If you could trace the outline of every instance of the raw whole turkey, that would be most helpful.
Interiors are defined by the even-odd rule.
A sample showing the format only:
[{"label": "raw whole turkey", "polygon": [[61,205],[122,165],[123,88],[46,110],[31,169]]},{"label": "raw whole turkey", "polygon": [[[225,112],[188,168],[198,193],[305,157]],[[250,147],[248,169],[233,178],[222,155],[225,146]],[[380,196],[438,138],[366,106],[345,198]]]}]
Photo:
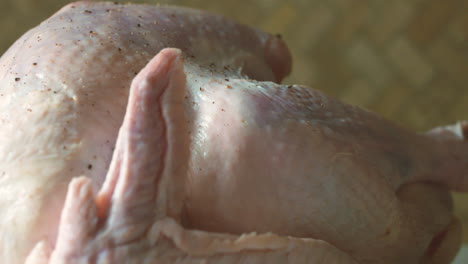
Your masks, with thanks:
[{"label": "raw whole turkey", "polygon": [[461,243],[461,227],[453,212],[449,190],[468,191],[468,144],[464,142],[465,122],[438,128],[422,135],[410,132],[368,111],[346,104],[308,87],[277,84],[291,71],[291,54],[281,38],[228,20],[220,16],[188,8],[129,4],[78,2],[68,5],[20,38],[0,59],[0,263],[18,264],[139,263],[241,263],[342,264],[449,263]]}]

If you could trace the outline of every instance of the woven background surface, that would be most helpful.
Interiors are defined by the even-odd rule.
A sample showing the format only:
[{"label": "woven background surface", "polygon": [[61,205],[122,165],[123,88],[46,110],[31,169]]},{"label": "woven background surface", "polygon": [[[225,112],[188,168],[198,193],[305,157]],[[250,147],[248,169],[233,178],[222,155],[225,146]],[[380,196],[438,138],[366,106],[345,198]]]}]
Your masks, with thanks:
[{"label": "woven background surface", "polygon": [[[204,9],[223,14],[240,22],[258,27],[272,33],[280,33],[289,45],[294,57],[293,74],[285,82],[306,84],[351,103],[356,104],[376,112],[408,128],[418,131],[423,131],[437,125],[452,123],[460,119],[468,119],[468,28],[468,0],[391,0],[326,0],[295,0],[291,1],[273,0],[231,0],[227,1],[211,0],[172,0],[154,1],[148,0],[135,2],[181,4]],[[70,1],[59,0],[0,0],[0,55],[21,35]],[[468,195],[455,194],[457,213],[465,225],[465,242],[468,242]]]}]

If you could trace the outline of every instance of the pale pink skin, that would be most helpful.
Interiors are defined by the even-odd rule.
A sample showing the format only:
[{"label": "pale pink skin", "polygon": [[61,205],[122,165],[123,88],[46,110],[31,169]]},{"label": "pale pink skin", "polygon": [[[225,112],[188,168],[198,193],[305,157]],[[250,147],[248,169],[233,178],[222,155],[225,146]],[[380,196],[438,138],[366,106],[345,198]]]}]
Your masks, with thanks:
[{"label": "pale pink skin", "polygon": [[460,224],[453,215],[448,188],[467,191],[468,145],[463,140],[463,124],[435,129],[425,136],[411,133],[369,112],[340,102],[310,88],[250,80],[280,81],[290,70],[290,55],[284,43],[273,36],[227,21],[220,17],[192,10],[132,5],[126,6],[82,2],[69,5],[18,41],[0,60],[0,134],[0,194],[0,211],[4,217],[0,221],[0,263],[22,263],[27,256],[28,263],[236,263],[450,263],[460,244]]}]

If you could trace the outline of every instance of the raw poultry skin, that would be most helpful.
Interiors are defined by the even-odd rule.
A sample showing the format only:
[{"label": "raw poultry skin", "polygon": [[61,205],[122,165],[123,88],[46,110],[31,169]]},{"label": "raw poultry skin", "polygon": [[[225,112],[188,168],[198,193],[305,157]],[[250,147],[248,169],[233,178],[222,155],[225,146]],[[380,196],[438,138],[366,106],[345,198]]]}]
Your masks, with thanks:
[{"label": "raw poultry skin", "polygon": [[290,70],[290,55],[284,43],[278,38],[207,13],[181,8],[78,2],[69,5],[18,40],[0,60],[0,247],[0,263],[29,263],[382,263],[448,263],[460,242],[460,225],[452,215],[451,199],[447,189],[466,190],[467,146],[462,140],[463,125],[435,129],[425,136],[411,133],[369,112],[340,102],[310,88],[277,84]]}]

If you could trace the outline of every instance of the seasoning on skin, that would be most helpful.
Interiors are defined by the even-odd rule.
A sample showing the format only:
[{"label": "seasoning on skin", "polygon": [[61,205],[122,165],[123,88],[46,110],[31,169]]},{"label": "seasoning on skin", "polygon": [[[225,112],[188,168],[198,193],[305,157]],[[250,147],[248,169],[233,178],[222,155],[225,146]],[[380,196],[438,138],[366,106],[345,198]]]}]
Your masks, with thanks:
[{"label": "seasoning on skin", "polygon": [[19,82],[21,79],[18,77],[16,77],[15,80],[17,82]]},{"label": "seasoning on skin", "polygon": [[84,13],[91,14],[93,12],[90,10],[85,10]]},{"label": "seasoning on skin", "polygon": [[92,164],[88,164],[88,170],[91,170],[93,166]]},{"label": "seasoning on skin", "polygon": [[199,90],[203,92],[204,90],[201,86]]}]

